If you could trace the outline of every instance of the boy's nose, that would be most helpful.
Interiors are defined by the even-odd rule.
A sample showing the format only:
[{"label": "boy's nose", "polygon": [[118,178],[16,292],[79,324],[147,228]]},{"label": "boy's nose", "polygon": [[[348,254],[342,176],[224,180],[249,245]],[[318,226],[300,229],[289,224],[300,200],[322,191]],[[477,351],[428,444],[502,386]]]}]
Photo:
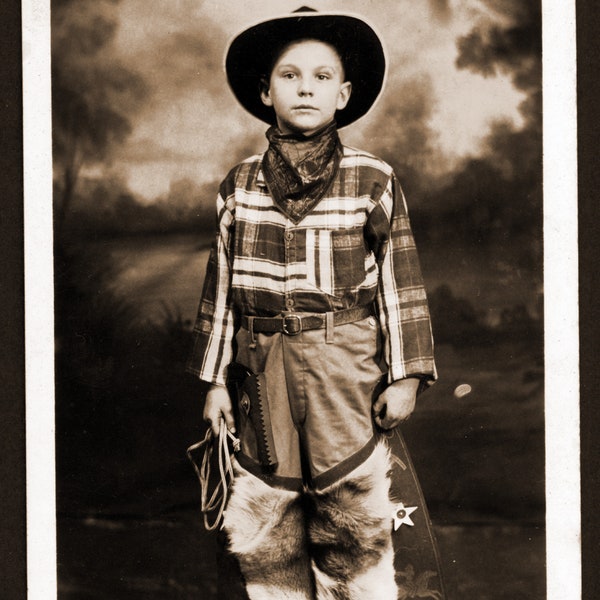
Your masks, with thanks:
[{"label": "boy's nose", "polygon": [[309,81],[305,79],[301,79],[299,85],[298,90],[298,94],[301,96],[308,96],[313,94],[312,87]]}]

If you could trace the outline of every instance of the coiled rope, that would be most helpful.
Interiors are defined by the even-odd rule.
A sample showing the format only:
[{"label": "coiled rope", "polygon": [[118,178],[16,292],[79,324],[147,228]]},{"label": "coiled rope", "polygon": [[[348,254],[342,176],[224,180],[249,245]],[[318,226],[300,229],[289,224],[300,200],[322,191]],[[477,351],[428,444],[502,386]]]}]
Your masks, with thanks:
[{"label": "coiled rope", "polygon": [[[239,451],[241,441],[233,435],[227,428],[225,422],[221,419],[218,438],[215,438],[210,427],[203,440],[187,448],[187,455],[193,465],[199,480],[201,489],[201,510],[203,514],[204,526],[208,531],[212,531],[220,525],[227,502],[229,489],[234,477],[232,458],[235,452]],[[211,470],[211,460],[216,446],[220,479],[216,484],[212,494],[209,493],[209,482]],[[192,453],[203,447],[202,459],[199,467]],[[209,514],[217,511],[215,519],[211,525],[209,518]],[[229,450],[228,439],[232,441],[233,453]]]}]

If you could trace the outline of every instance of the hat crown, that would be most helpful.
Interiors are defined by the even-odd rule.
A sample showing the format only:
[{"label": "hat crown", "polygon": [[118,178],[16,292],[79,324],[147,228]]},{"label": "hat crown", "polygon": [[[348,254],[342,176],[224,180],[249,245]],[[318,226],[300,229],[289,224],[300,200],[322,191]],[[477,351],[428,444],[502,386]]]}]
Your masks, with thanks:
[{"label": "hat crown", "polygon": [[317,10],[310,7],[304,6],[301,7],[293,11],[293,13],[312,12],[318,12]]}]

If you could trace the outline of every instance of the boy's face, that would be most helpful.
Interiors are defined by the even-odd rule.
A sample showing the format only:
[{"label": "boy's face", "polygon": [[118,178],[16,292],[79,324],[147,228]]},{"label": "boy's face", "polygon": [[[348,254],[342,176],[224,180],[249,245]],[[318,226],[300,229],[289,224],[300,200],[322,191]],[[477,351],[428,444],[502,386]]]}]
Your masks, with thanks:
[{"label": "boy's face", "polygon": [[283,134],[296,133],[310,135],[332,121],[336,111],[345,108],[350,97],[352,83],[344,81],[344,69],[338,53],[330,44],[310,39],[292,43],[284,49],[274,64],[267,87],[261,93],[261,98],[264,104],[274,108],[279,129]]}]

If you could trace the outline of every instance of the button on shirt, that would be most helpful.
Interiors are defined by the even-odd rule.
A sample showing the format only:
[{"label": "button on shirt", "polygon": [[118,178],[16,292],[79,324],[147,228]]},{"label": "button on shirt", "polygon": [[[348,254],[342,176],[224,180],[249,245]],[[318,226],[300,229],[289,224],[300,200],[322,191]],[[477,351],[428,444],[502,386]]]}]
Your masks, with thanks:
[{"label": "button on shirt", "polygon": [[381,327],[389,382],[416,375],[432,382],[436,377],[429,312],[415,245],[408,218],[405,198],[391,167],[374,156],[345,146],[338,172],[327,193],[299,223],[292,222],[274,201],[266,186],[261,167],[262,155],[253,156],[232,169],[221,185],[217,199],[218,231],[209,258],[204,286],[193,334],[194,340],[187,370],[208,383],[225,384],[227,366],[233,359],[233,340],[241,315],[274,316],[287,311],[320,313],[373,304]]}]

